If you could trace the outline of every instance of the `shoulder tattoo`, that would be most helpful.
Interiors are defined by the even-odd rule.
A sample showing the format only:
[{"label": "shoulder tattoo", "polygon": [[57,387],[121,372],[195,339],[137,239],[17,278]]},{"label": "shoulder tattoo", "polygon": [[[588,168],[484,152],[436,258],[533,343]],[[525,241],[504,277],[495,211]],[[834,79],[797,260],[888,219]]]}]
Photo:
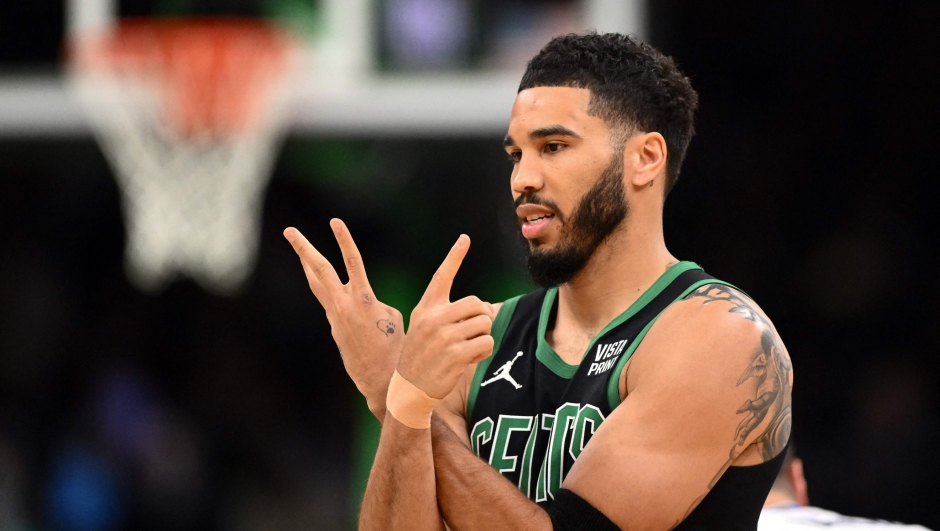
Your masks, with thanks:
[{"label": "shoulder tattoo", "polygon": [[743,370],[736,382],[736,387],[750,382],[755,389],[754,396],[741,405],[736,414],[744,415],[735,432],[735,454],[739,453],[750,434],[770,416],[771,421],[756,442],[757,449],[765,461],[773,458],[784,448],[789,438],[792,422],[792,413],[790,400],[792,384],[792,365],[783,343],[771,324],[763,316],[752,302],[738,291],[725,285],[711,284],[702,287],[690,294],[686,299],[702,299],[705,305],[717,302],[730,303],[729,313],[738,314],[742,318],[762,325],[759,343],[755,344],[750,362]]},{"label": "shoulder tattoo", "polygon": [[[737,388],[748,383],[754,390],[753,394],[736,410],[736,414],[743,416],[734,433],[734,441],[727,460],[707,486],[710,492],[725,471],[745,449],[747,439],[767,418],[771,419],[760,436],[755,441],[756,448],[765,462],[772,459],[782,451],[788,442],[792,425],[791,395],[792,383],[792,365],[785,347],[771,324],[757,309],[754,303],[738,291],[728,286],[717,284],[708,284],[687,295],[686,300],[701,299],[703,305],[722,302],[730,305],[729,312],[760,325],[761,331],[759,341],[755,342],[750,360],[734,384]],[[695,500],[682,519],[683,521],[706,495]]]}]

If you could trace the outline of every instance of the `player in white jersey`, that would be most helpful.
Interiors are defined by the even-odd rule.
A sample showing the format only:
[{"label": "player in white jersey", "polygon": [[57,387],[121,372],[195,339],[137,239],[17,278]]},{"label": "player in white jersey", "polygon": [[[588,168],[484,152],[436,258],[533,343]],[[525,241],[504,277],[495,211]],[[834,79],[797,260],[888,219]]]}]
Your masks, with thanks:
[{"label": "player in white jersey", "polygon": [[817,530],[838,531],[930,531],[918,525],[906,525],[892,522],[845,516],[832,511],[810,506],[807,493],[807,485],[803,472],[802,461],[794,456],[792,444],[783,465],[762,510],[758,525],[758,531],[804,531]]}]

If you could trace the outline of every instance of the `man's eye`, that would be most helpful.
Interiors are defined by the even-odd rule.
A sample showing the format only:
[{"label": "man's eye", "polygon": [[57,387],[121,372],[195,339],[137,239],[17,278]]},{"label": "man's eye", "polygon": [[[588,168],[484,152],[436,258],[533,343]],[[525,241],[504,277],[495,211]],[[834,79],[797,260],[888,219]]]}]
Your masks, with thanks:
[{"label": "man's eye", "polygon": [[507,154],[510,161],[514,163],[518,163],[521,159],[521,152],[517,151],[512,152]]},{"label": "man's eye", "polygon": [[549,152],[550,153],[556,153],[560,151],[563,147],[563,145],[559,143],[548,143],[550,144],[546,144],[545,150]]}]

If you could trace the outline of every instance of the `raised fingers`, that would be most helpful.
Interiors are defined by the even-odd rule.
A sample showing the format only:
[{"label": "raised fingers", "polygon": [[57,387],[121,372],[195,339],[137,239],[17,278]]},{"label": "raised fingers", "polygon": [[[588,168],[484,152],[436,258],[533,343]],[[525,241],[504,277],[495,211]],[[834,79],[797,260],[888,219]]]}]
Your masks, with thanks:
[{"label": "raised fingers", "polygon": [[330,221],[330,224],[341,250],[349,279],[350,283],[355,290],[359,291],[365,289],[371,291],[360,253],[348,229],[342,220],[335,218]]},{"label": "raised fingers", "polygon": [[[325,302],[322,297],[330,295],[343,286],[329,261],[319,253],[297,229],[290,227],[284,231],[284,236],[291,244],[304,266],[305,271],[308,275],[308,281],[321,303]],[[309,279],[312,272],[313,279]]]},{"label": "raised fingers", "polygon": [[449,295],[453,281],[462,262],[468,251],[470,240],[468,236],[462,234],[451,249],[443,262],[433,276],[431,281],[424,295],[421,300],[422,303],[445,303],[449,302]]}]

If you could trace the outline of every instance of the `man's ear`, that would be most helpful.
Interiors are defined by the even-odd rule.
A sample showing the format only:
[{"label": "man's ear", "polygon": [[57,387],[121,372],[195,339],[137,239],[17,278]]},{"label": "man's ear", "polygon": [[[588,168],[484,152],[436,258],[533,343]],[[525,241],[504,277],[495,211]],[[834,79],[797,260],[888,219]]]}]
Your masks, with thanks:
[{"label": "man's ear", "polygon": [[624,158],[626,164],[633,164],[631,183],[637,187],[652,186],[658,178],[663,175],[667,156],[667,146],[664,138],[659,132],[651,132],[636,135],[629,139],[625,148],[629,155]]}]

